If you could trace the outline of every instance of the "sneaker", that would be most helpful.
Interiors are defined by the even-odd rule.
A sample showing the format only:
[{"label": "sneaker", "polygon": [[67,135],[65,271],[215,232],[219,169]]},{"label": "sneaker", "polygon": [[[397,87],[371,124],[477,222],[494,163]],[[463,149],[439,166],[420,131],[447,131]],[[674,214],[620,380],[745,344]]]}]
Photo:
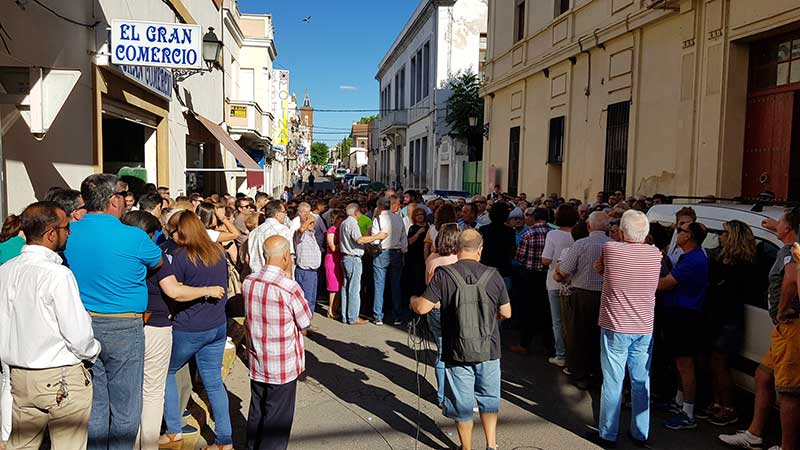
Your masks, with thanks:
[{"label": "sneaker", "polygon": [[188,424],[183,426],[181,430],[181,434],[186,435],[192,435],[198,433],[198,429],[195,427],[191,425]]},{"label": "sneaker", "polygon": [[782,450],[782,447],[777,445],[772,447],[768,450]]},{"label": "sneaker", "polygon": [[737,423],[739,420],[735,410],[732,408],[725,407],[720,409],[718,413],[711,417],[709,421],[712,424],[716,426],[725,426]]},{"label": "sneaker", "polygon": [[399,320],[396,320],[393,322],[393,326],[402,326],[403,324],[403,322]]},{"label": "sneaker", "polygon": [[572,374],[572,373],[567,366],[562,369],[562,373],[568,376],[571,376]]},{"label": "sneaker", "polygon": [[650,444],[648,440],[642,440],[635,437],[633,435],[629,430],[627,434],[629,436],[628,437],[633,443],[636,447],[643,448],[649,448],[649,444]]},{"label": "sneaker", "polygon": [[555,357],[548,358],[548,362],[559,367],[565,367],[566,365],[566,361],[564,357],[555,356]]},{"label": "sneaker", "polygon": [[733,434],[723,434],[718,436],[718,439],[723,443],[731,447],[749,449],[759,449],[763,447],[763,439],[750,433],[748,430],[740,430]]},{"label": "sneaker", "polygon": [[695,418],[697,419],[706,420],[711,418],[718,414],[722,409],[721,405],[717,404],[718,403],[714,403],[699,411],[695,411]]},{"label": "sneaker", "polygon": [[682,406],[678,404],[673,400],[665,402],[657,402],[653,404],[654,409],[658,411],[671,413],[674,414],[678,414],[683,411]]},{"label": "sneaker", "polygon": [[382,320],[376,320],[372,323],[377,326],[382,326],[384,324]]},{"label": "sneaker", "polygon": [[682,412],[674,415],[663,424],[669,429],[674,430],[693,429],[697,427],[696,420],[688,417],[685,412]]}]

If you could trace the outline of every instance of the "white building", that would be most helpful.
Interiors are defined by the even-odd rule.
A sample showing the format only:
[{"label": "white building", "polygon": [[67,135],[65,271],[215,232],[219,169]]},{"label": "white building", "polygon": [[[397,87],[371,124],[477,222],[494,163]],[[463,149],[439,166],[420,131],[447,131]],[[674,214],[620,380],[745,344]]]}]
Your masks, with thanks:
[{"label": "white building", "polygon": [[220,0],[138,0],[134,3],[111,0],[73,0],[66,2],[47,2],[58,15],[33,2],[1,2],[0,9],[3,25],[11,39],[4,40],[9,50],[0,49],[0,70],[16,67],[55,67],[77,69],[81,76],[43,139],[34,138],[15,105],[0,105],[0,124],[5,194],[1,200],[4,212],[17,213],[28,204],[44,197],[49,188],[56,186],[78,188],[85,177],[94,173],[127,171],[147,182],[169,187],[173,197],[192,192],[234,192],[240,187],[242,171],[237,166],[237,159],[247,170],[258,171],[259,167],[224,131],[225,111],[223,65],[185,79],[173,70],[138,66],[116,66],[110,62],[109,26],[114,19],[201,25],[203,35],[212,27],[227,49],[231,48],[231,37],[222,21],[230,17],[231,3]]},{"label": "white building", "polygon": [[422,0],[381,62],[376,77],[380,84],[380,102],[381,116],[378,123],[380,149],[375,163],[376,179],[390,185],[398,183],[407,188],[462,189],[462,165],[467,159],[465,143],[455,141],[449,137],[444,113],[449,95],[445,87],[452,75],[469,70],[479,73],[481,37],[486,35],[488,9],[487,0]]}]

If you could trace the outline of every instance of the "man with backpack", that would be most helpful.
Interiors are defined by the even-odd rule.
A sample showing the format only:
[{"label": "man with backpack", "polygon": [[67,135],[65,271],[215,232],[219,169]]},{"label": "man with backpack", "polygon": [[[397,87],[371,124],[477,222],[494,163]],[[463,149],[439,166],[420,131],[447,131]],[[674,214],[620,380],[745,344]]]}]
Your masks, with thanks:
[{"label": "man with backpack", "polygon": [[437,268],[432,280],[422,296],[411,298],[411,309],[418,314],[423,315],[440,308],[441,314],[443,344],[442,357],[446,367],[445,372],[446,382],[443,414],[456,422],[462,450],[472,450],[471,438],[473,425],[473,404],[477,402],[487,443],[487,450],[496,450],[496,429],[500,400],[500,342],[499,321],[510,318],[511,308],[508,293],[502,278],[497,270],[479,263],[484,243],[481,236],[476,230],[466,230],[460,234],[458,242],[458,261],[451,265]]}]

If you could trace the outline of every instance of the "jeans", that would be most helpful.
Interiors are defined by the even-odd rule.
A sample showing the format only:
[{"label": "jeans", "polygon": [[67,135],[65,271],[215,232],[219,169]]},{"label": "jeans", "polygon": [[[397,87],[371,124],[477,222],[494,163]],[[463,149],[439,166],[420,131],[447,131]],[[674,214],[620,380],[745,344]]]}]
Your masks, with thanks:
[{"label": "jeans", "polygon": [[603,382],[601,394],[601,402],[598,428],[600,437],[610,441],[617,441],[621,401],[626,363],[630,374],[632,409],[631,418],[631,435],[638,440],[647,440],[649,432],[649,401],[650,379],[649,375],[652,352],[652,335],[630,334],[616,333],[602,328],[600,340],[601,363],[603,374]]},{"label": "jeans", "polygon": [[428,324],[437,345],[437,358],[435,364],[435,375],[437,383],[437,404],[442,405],[444,400],[445,378],[445,365],[442,359],[442,348],[443,342],[441,324],[441,314],[439,309],[433,309],[427,314]]},{"label": "jeans", "polygon": [[344,281],[341,292],[341,297],[342,322],[348,324],[354,323],[358,320],[360,309],[360,286],[362,270],[361,256],[343,255]]},{"label": "jeans", "polygon": [[313,317],[316,302],[317,292],[318,275],[316,269],[304,269],[297,267],[295,270],[295,279],[302,289],[306,300]]},{"label": "jeans", "polygon": [[455,365],[446,366],[446,378],[445,399],[443,407],[443,415],[457,422],[473,422],[473,405],[477,402],[479,413],[498,413],[500,404],[501,380],[500,360],[498,359],[473,364]]},{"label": "jeans", "polygon": [[93,400],[88,429],[88,449],[93,450],[130,450],[134,447],[139,429],[142,409],[142,395],[145,339],[142,319],[126,318],[98,317],[94,316],[91,321],[95,338],[100,342],[102,350],[91,370],[93,377]]},{"label": "jeans", "polygon": [[548,290],[547,292],[551,315],[552,329],[554,338],[555,356],[563,358],[566,356],[566,347],[562,328],[560,290]]},{"label": "jeans", "polygon": [[373,316],[376,321],[382,321],[384,316],[383,311],[385,286],[386,284],[387,271],[389,271],[391,295],[390,301],[392,313],[392,317],[395,321],[402,320],[401,304],[402,292],[401,286],[402,262],[402,254],[400,251],[388,250],[384,250],[374,258],[374,284],[375,288]]},{"label": "jeans", "polygon": [[200,332],[185,332],[173,330],[173,340],[172,353],[167,377],[164,414],[167,427],[167,433],[176,434],[181,432],[181,416],[183,412],[179,406],[179,397],[176,376],[178,370],[194,357],[211,406],[215,423],[215,443],[220,446],[232,444],[232,433],[227,392],[222,380],[222,366],[223,356],[226,340],[226,325],[224,324],[216,328]]}]

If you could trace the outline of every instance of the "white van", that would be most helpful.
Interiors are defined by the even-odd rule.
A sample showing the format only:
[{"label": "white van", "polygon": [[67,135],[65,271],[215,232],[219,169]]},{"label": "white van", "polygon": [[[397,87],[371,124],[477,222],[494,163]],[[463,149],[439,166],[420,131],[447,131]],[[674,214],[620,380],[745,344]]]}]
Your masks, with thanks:
[{"label": "white van", "polygon": [[774,263],[777,251],[784,245],[774,232],[763,227],[762,222],[768,218],[779,220],[785,211],[782,207],[765,206],[762,211],[753,211],[753,205],[737,204],[666,204],[652,206],[647,215],[651,222],[658,222],[667,227],[673,227],[676,219],[675,215],[681,208],[691,206],[697,214],[697,220],[708,228],[709,234],[702,246],[707,249],[713,249],[719,246],[719,236],[722,232],[724,223],[731,220],[738,220],[750,226],[758,244],[757,262],[757,273],[753,273],[753,282],[764,288],[761,295],[746,300],[745,311],[745,333],[743,346],[738,359],[732,363],[734,379],[737,385],[754,393],[754,373],[769,347],[773,324],[768,313],[766,288],[768,272]]}]

